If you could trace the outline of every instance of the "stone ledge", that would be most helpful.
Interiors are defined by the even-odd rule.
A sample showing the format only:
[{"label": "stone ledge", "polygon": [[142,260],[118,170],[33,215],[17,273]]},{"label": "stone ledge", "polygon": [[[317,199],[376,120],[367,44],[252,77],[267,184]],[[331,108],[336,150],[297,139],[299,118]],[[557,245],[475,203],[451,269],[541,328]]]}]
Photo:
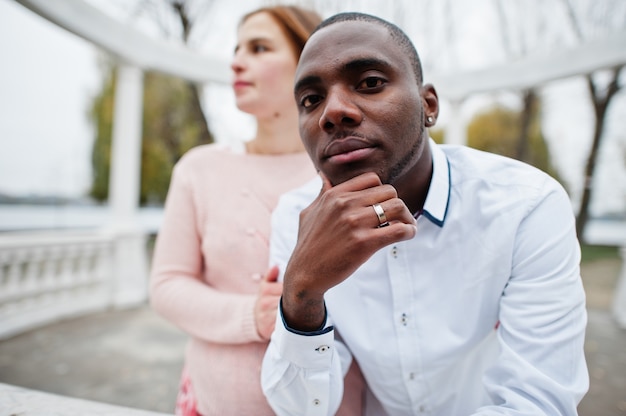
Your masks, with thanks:
[{"label": "stone ledge", "polygon": [[25,416],[82,416],[86,415],[95,416],[166,416],[168,414],[130,408],[52,394],[11,385],[0,383],[0,408],[3,414]]}]

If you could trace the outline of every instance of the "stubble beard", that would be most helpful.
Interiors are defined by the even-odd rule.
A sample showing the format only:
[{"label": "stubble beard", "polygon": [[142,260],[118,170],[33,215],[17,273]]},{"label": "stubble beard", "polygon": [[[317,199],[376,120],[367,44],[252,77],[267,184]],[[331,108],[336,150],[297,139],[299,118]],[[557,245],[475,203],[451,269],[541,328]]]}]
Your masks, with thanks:
[{"label": "stubble beard", "polygon": [[408,168],[412,167],[419,159],[423,150],[423,145],[425,140],[424,135],[424,129],[419,128],[420,125],[424,126],[424,116],[422,112],[421,117],[417,118],[417,122],[414,121],[410,129],[414,131],[417,138],[407,154],[402,158],[393,166],[389,170],[385,178],[383,172],[378,173],[381,180],[384,183],[393,185],[400,177],[408,171]]}]

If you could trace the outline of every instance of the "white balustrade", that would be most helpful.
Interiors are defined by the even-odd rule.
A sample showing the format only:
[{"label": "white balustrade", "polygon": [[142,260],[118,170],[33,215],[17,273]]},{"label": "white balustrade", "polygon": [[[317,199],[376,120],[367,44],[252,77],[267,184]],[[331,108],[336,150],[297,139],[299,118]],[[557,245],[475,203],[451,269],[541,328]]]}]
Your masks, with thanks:
[{"label": "white balustrade", "polygon": [[167,416],[167,414],[119,406],[88,400],[67,397],[24,388],[7,384],[0,383],[0,414],[5,415],[50,415],[81,416],[85,415],[96,416]]},{"label": "white balustrade", "polygon": [[[119,296],[127,300],[122,306],[133,306],[146,300],[147,292],[145,276],[138,276],[135,286],[132,290],[127,287],[120,288],[115,275],[123,272],[124,265],[116,261],[116,246],[120,244],[119,239],[115,234],[96,231],[5,233],[0,235],[0,340],[20,332],[64,318],[103,310],[111,306],[120,306]],[[132,301],[128,301],[128,290],[133,293]]]}]

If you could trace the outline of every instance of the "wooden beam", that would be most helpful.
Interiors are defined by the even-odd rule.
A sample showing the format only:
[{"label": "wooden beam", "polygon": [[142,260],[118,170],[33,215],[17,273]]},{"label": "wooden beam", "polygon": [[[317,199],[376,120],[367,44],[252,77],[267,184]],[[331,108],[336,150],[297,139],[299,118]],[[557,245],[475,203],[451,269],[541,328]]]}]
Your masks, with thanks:
[{"label": "wooden beam", "polygon": [[463,99],[473,94],[501,90],[519,90],[539,86],[555,80],[581,75],[586,75],[598,70],[616,67],[626,64],[626,32],[622,32],[569,49],[562,49],[543,56],[532,56],[513,62],[480,70],[447,74],[448,75],[434,74],[430,77],[426,76],[426,81],[434,84],[440,96],[454,101]]},{"label": "wooden beam", "polygon": [[55,24],[94,44],[129,64],[148,70],[158,71],[200,83],[212,82],[229,83],[231,78],[229,62],[191,50],[182,45],[178,45],[152,38],[109,16],[82,0],[15,0],[20,4]]},{"label": "wooden beam", "polygon": [[[230,82],[229,64],[223,60],[187,49],[184,45],[176,45],[148,37],[129,26],[112,18],[82,0],[15,0],[39,15],[130,63],[147,70],[155,70],[198,82]],[[626,64],[626,32],[622,32],[569,49],[563,49],[541,56],[532,56],[513,62],[480,70],[428,75],[425,80],[434,84],[442,98],[453,100],[461,100],[473,94],[507,89],[518,90],[541,85],[554,80],[592,73],[598,70]]]}]

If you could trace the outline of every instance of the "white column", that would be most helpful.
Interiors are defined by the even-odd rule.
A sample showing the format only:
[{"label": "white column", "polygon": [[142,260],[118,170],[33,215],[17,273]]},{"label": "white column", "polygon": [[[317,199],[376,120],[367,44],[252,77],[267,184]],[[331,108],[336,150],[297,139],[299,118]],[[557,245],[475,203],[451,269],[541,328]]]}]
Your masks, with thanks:
[{"label": "white column", "polygon": [[146,233],[141,229],[138,219],[140,184],[143,84],[143,71],[137,67],[122,63],[118,67],[116,92],[115,93],[111,165],[109,191],[109,202],[111,213],[111,220],[107,230],[114,235],[114,253],[112,301],[115,306],[121,307],[132,306],[142,302],[147,298],[147,286],[148,274],[146,244]]},{"label": "white column", "polygon": [[143,93],[143,72],[137,67],[119,64],[117,74],[117,84],[115,94],[112,139],[112,148],[109,190],[109,202],[112,215],[112,222],[116,227],[133,228],[136,223],[135,219],[137,212],[139,200],[141,149],[142,105]]},{"label": "white column", "polygon": [[465,122],[462,117],[461,110],[462,104],[462,100],[455,100],[450,102],[449,113],[449,120],[447,123],[445,130],[445,140],[446,144],[465,145],[467,144],[467,135],[466,131],[467,127]]},{"label": "white column", "polygon": [[622,328],[626,329],[626,246],[620,247],[620,252],[622,260],[621,273],[618,279],[613,298],[613,315],[617,322]]}]

